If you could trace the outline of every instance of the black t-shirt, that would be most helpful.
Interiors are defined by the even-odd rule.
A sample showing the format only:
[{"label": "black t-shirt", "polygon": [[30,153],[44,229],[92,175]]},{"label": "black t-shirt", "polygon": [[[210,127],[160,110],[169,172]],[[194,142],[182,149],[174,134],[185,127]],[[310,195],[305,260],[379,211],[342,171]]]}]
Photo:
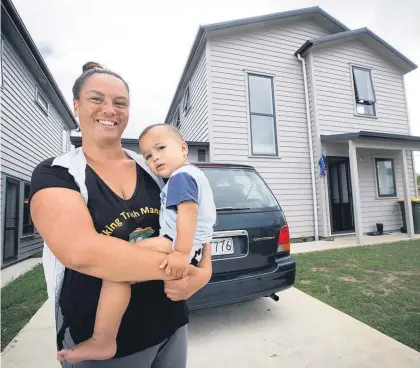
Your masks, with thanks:
[{"label": "black t-shirt", "polygon": [[[88,209],[92,217],[97,232],[122,239],[128,241],[131,233],[137,228],[142,228],[150,236],[158,236],[159,230],[160,189],[152,177],[143,170],[140,166],[136,164],[137,172],[137,184],[132,198],[125,200],[115,194],[97,174],[90,167],[86,165],[86,185],[88,192]],[[131,286],[131,299],[128,307],[123,317],[117,338],[117,353],[115,357],[127,356],[162,342],[179,328],[188,323],[188,309],[185,302],[174,302],[167,298],[164,292],[163,281],[150,281],[135,284]],[[73,341],[77,344],[91,337],[93,332],[96,312],[102,283],[100,279],[66,268],[59,303],[64,320],[68,326]],[[37,166],[32,175],[31,188],[31,197],[39,190],[52,187],[60,187],[79,191],[79,188],[66,168],[51,166],[53,159],[48,159]],[[57,344],[63,343],[58,336]]]}]

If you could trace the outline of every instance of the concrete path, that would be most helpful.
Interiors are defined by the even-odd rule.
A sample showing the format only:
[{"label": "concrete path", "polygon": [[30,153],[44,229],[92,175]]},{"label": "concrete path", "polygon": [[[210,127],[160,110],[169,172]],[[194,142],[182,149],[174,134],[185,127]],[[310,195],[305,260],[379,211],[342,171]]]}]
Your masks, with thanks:
[{"label": "concrete path", "polygon": [[[335,249],[353,247],[362,246],[356,243],[356,238],[352,236],[347,237],[338,237],[331,241],[322,240],[322,241],[313,242],[291,243],[291,253],[293,254],[327,250],[331,249]],[[363,245],[367,245],[384,244],[402,241],[409,241],[410,239],[404,234],[396,232],[385,235],[379,236],[363,236]],[[416,234],[415,237],[416,239],[420,239],[420,235]]]},{"label": "concrete path", "polygon": [[[276,303],[270,299],[261,299],[252,302],[204,310],[192,313],[189,331],[189,368],[239,367],[244,368],[251,367],[318,368],[362,368],[366,367],[396,368],[420,368],[420,354],[345,314],[293,288],[284,292],[279,293],[280,301]],[[9,368],[21,367],[58,368],[59,364],[55,360],[55,340],[51,308],[49,302],[43,306],[2,355],[3,366]]]},{"label": "concrete path", "polygon": [[37,258],[30,258],[21,262],[17,263],[2,270],[1,271],[1,287],[3,287],[8,283],[17,277],[25,273],[30,270],[34,267],[42,262],[42,257]]}]

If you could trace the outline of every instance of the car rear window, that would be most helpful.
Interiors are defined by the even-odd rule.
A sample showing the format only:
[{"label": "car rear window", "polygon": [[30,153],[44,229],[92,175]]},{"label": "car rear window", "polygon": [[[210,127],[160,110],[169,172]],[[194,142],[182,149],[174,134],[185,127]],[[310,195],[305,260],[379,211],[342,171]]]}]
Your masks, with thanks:
[{"label": "car rear window", "polygon": [[218,210],[232,210],[239,209],[243,210],[250,209],[278,209],[278,203],[269,189],[261,177],[252,169],[236,168],[203,167],[201,168],[206,175],[210,183],[213,193],[216,206]]}]

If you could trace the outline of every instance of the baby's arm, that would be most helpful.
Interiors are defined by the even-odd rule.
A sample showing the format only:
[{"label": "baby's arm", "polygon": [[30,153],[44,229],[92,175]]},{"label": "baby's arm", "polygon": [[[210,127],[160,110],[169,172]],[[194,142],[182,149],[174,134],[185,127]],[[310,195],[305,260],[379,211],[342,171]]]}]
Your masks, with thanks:
[{"label": "baby's arm", "polygon": [[198,204],[193,201],[184,201],[177,206],[176,234],[177,234],[174,246],[174,251],[168,255],[160,267],[162,268],[166,267],[166,271],[167,275],[171,275],[178,278],[187,276],[188,268],[190,261],[190,254],[193,244],[194,237],[196,230],[198,210]]}]

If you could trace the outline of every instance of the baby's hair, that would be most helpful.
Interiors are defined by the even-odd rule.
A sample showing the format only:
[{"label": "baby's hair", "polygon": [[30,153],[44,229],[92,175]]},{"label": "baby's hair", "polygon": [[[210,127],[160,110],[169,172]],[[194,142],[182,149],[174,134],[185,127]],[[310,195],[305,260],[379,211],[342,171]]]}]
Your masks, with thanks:
[{"label": "baby's hair", "polygon": [[156,127],[163,127],[165,128],[173,134],[181,141],[183,141],[183,139],[179,131],[175,126],[167,124],[161,123],[157,124],[154,124],[147,127],[146,127],[140,135],[139,138],[139,143],[149,131]]},{"label": "baby's hair", "polygon": [[76,80],[72,89],[73,93],[73,100],[80,100],[80,92],[83,86],[90,77],[95,74],[104,74],[111,75],[121,80],[125,85],[129,92],[129,87],[126,81],[118,74],[110,70],[105,68],[100,64],[96,62],[90,61],[82,65],[82,73]]}]

